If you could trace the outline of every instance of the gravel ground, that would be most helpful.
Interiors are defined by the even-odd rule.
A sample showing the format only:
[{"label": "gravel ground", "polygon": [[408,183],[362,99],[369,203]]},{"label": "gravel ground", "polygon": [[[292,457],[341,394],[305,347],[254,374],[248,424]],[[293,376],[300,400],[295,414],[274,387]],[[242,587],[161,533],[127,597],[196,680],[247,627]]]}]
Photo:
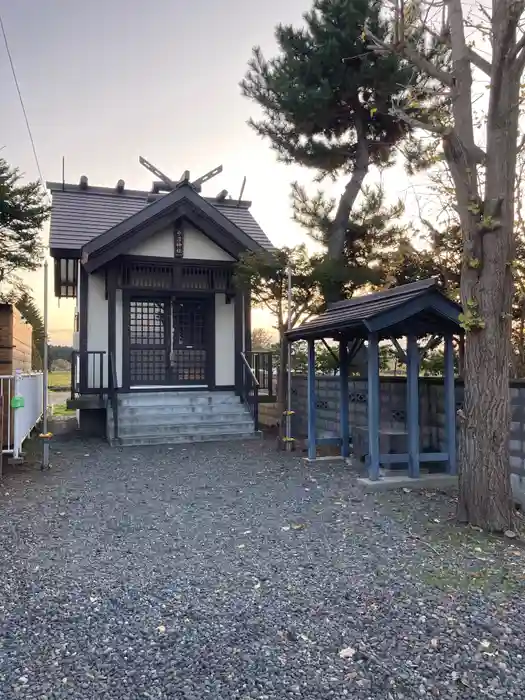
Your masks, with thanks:
[{"label": "gravel ground", "polygon": [[52,472],[42,473],[31,465],[6,473],[0,489],[0,698],[121,700],[139,698],[276,700],[301,699],[524,698],[525,678],[524,550],[515,544],[483,537],[475,531],[457,528],[449,518],[455,504],[451,494],[402,493],[363,497],[347,467],[341,465],[306,467],[299,456],[277,453],[272,443],[221,444],[172,448],[112,449],[95,441],[55,443]]}]

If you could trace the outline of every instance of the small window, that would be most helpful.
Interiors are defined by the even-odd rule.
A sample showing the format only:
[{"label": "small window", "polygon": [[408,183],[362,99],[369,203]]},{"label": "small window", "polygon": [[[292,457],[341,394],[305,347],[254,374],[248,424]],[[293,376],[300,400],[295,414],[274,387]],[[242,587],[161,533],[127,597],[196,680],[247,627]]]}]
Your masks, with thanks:
[{"label": "small window", "polygon": [[180,229],[175,229],[175,258],[184,258],[184,232]]},{"label": "small window", "polygon": [[78,272],[78,260],[71,258],[63,258],[61,259],[55,259],[55,295],[60,298],[62,297],[69,298],[75,298],[77,294]]}]

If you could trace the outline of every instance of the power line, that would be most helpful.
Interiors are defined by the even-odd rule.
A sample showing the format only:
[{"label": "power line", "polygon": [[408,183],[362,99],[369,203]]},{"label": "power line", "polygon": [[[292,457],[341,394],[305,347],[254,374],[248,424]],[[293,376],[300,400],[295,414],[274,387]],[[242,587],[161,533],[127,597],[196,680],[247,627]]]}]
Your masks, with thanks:
[{"label": "power line", "polygon": [[8,58],[17,92],[31,144],[36,165],[41,183],[45,191],[45,184],[42,173],[32,132],[25,106],[17,76],[9,45],[5,28],[1,14],[0,17],[0,26],[2,33]]}]

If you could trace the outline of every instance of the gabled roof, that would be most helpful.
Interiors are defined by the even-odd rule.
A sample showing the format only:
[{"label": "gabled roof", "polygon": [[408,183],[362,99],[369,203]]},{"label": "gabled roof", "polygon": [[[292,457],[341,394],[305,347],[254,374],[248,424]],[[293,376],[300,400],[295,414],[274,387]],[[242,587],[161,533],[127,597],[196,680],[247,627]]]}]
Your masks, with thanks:
[{"label": "gabled roof", "polygon": [[[153,195],[149,192],[133,190],[118,191],[112,188],[90,186],[84,189],[77,185],[48,182],[47,186],[52,194],[52,207],[50,227],[50,251],[58,256],[62,250],[80,256],[82,247],[100,235],[159,200],[168,197],[170,193],[162,195]],[[270,241],[250,212],[251,201],[220,200],[202,197],[193,190],[195,196],[226,219],[260,247],[270,250],[274,249]]]},{"label": "gabled roof", "polygon": [[290,341],[310,338],[365,337],[372,332],[376,332],[386,337],[392,335],[400,337],[411,332],[419,336],[442,331],[461,332],[459,324],[460,305],[447,298],[439,288],[435,279],[427,279],[421,281],[331,304],[326,311],[314,319],[288,332],[287,336]]}]

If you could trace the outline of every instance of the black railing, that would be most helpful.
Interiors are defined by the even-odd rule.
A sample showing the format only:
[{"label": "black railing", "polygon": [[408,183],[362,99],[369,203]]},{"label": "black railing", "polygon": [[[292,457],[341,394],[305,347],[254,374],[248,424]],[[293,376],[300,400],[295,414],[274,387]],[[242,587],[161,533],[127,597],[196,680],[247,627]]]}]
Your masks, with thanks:
[{"label": "black railing", "polygon": [[108,377],[109,381],[108,396],[111,405],[113,417],[113,437],[115,442],[118,442],[119,438],[119,428],[118,405],[118,395],[117,391],[118,387],[116,368],[116,363],[114,354],[110,352],[108,360]]},{"label": "black railing", "polygon": [[252,371],[254,376],[258,383],[258,388],[259,400],[270,401],[275,401],[275,393],[274,388],[276,380],[273,369],[273,354],[269,351],[249,351],[245,353],[245,358]]},{"label": "black railing", "polygon": [[104,361],[105,351],[73,351],[71,361],[71,399],[74,399],[83,394],[98,394],[102,399],[107,388],[107,384],[104,379]]},{"label": "black railing", "polygon": [[254,422],[254,430],[258,432],[259,426],[259,398],[258,394],[259,390],[259,384],[254,372],[247,359],[245,353],[241,352],[242,366],[242,387],[241,400],[248,406]]}]

